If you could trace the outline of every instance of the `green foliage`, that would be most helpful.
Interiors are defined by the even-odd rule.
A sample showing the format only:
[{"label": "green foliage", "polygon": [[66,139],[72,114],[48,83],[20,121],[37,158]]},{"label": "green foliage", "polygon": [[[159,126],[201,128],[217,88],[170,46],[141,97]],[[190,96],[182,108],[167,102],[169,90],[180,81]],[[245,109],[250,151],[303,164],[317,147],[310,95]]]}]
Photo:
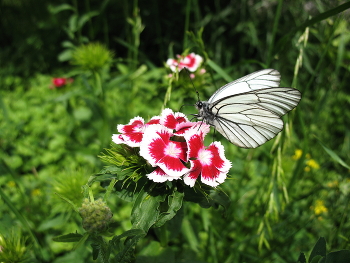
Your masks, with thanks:
[{"label": "green foliage", "polygon": [[0,233],[0,258],[1,262],[18,263],[26,262],[30,262],[29,250],[30,249],[26,247],[24,238],[21,235],[20,231],[16,231],[16,233],[13,228],[12,231],[7,235],[1,235]]},{"label": "green foliage", "polygon": [[[350,183],[349,178],[350,141],[349,80],[349,3],[338,1],[193,1],[101,1],[69,2],[37,1],[0,1],[1,32],[0,69],[0,231],[9,245],[6,249],[20,256],[24,250],[39,262],[91,262],[93,258],[106,262],[312,262],[348,262],[350,233],[349,212]],[[283,86],[293,86],[304,94],[299,106],[284,119],[285,128],[277,138],[256,149],[244,150],[229,144],[217,132],[213,136],[224,144],[226,156],[233,164],[229,177],[220,189],[198,188],[190,189],[175,183],[153,184],[142,176],[151,168],[128,149],[113,146],[101,153],[110,143],[117,124],[125,124],[135,116],[149,117],[160,113],[162,108],[169,107],[176,111],[183,105],[193,105],[197,99],[194,89],[185,72],[168,76],[170,71],[163,66],[167,58],[194,51],[204,57],[206,73],[192,79],[202,101],[227,82],[264,67],[271,67],[281,71]],[[87,234],[82,227],[80,216],[74,210],[81,206],[83,198],[94,197],[104,199],[113,214],[113,221],[103,233]],[[89,52],[83,68],[57,62],[71,60],[74,49],[97,43],[101,56]],[[73,84],[50,90],[52,76],[74,78]],[[318,236],[322,236],[308,257],[299,251],[308,251]],[[181,108],[187,114],[195,113],[194,107]],[[13,227],[18,230],[15,238],[7,231]],[[104,167],[98,156],[110,166]]]},{"label": "green foliage", "polygon": [[334,252],[329,253],[328,255],[326,252],[326,241],[322,236],[317,242],[314,247],[310,254],[308,261],[306,261],[305,254],[301,253],[298,259],[297,263],[313,263],[317,262],[322,263],[329,263],[333,262],[342,263],[349,262],[350,258],[350,251],[348,250],[342,250]]}]

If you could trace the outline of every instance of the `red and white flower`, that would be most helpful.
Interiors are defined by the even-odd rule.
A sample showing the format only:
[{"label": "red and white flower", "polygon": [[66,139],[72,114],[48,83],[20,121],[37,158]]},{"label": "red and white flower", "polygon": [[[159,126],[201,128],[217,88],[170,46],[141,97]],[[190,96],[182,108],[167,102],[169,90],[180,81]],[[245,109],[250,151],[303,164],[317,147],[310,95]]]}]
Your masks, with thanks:
[{"label": "red and white flower", "polygon": [[145,126],[144,120],[143,118],[138,116],[130,120],[129,124],[125,125],[118,124],[117,128],[118,132],[122,133],[120,134],[114,134],[112,137],[112,141],[117,144],[123,144],[123,143],[131,147],[138,147],[140,144],[142,140]]},{"label": "red and white flower", "polygon": [[188,145],[188,158],[191,164],[190,172],[186,174],[183,179],[185,184],[193,187],[198,177],[201,176],[201,181],[205,184],[215,187],[220,184],[223,183],[231,167],[231,162],[226,159],[224,155],[224,148],[220,142],[214,142],[209,145],[209,147],[205,148],[203,142],[203,136],[199,133],[195,133],[193,129],[184,135]]},{"label": "red and white flower", "polygon": [[167,128],[161,125],[155,124],[147,127],[144,134],[144,138],[140,145],[140,155],[150,163],[154,167],[159,167],[169,176],[176,178],[180,177],[190,170],[183,164],[187,161],[187,156],[186,152],[187,148],[186,142],[171,141],[170,139],[174,134]]},{"label": "red and white flower", "polygon": [[166,63],[173,72],[180,71],[185,67],[188,68],[189,71],[193,72],[197,70],[203,61],[203,58],[200,56],[194,53],[191,53],[186,56],[183,56],[177,55],[178,59],[173,59],[169,58]]},{"label": "red and white flower", "polygon": [[159,124],[160,119],[159,115],[152,118],[149,122],[145,124],[143,118],[138,116],[130,120],[129,124],[127,125],[121,125],[121,124],[117,126],[118,132],[122,133],[120,134],[114,134],[112,137],[112,141],[116,143],[117,144],[125,144],[131,147],[139,147],[142,140],[144,131],[147,125],[158,124]]}]

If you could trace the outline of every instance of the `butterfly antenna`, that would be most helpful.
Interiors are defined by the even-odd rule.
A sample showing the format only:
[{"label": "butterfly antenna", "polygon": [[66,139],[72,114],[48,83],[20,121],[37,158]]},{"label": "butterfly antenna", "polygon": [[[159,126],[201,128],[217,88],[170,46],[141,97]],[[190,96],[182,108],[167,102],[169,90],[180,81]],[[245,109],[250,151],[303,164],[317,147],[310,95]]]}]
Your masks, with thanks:
[{"label": "butterfly antenna", "polygon": [[188,75],[194,89],[197,95],[198,102],[199,101],[200,101],[199,93],[196,89],[193,82],[191,77],[190,74],[190,73],[187,67],[184,67],[184,68],[186,71]]}]

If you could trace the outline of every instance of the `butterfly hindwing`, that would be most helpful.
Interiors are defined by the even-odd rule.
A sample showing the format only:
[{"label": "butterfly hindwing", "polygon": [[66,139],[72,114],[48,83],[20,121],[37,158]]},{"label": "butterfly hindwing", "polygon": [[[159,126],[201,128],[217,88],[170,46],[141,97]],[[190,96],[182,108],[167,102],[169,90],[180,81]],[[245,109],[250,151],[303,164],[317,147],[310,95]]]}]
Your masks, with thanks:
[{"label": "butterfly hindwing", "polygon": [[231,108],[228,106],[222,108],[223,112],[224,113],[218,112],[212,126],[232,143],[240,147],[247,148],[255,148],[276,136],[276,134],[282,130],[283,126],[283,122],[278,116],[267,110],[256,106],[246,105],[240,105],[242,109],[238,112],[234,113],[225,113],[227,108]]}]

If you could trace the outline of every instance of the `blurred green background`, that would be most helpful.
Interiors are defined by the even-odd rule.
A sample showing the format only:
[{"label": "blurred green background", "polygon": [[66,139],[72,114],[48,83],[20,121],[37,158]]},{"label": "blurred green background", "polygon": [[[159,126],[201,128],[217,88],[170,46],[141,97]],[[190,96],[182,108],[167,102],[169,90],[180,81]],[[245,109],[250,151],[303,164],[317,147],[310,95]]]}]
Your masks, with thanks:
[{"label": "blurred green background", "polygon": [[[82,230],[80,219],[55,193],[65,196],[79,206],[82,201],[81,186],[85,184],[91,174],[98,172],[104,166],[97,156],[109,145],[117,124],[127,124],[131,118],[139,115],[146,119],[159,114],[164,106],[177,111],[183,105],[196,103],[196,95],[186,74],[181,72],[178,81],[168,79],[170,70],[164,66],[166,60],[184,52],[194,52],[204,57],[205,74],[194,78],[194,84],[202,99],[207,99],[215,90],[229,81],[263,68],[274,68],[281,72],[281,86],[290,86],[301,91],[303,96],[297,108],[284,117],[285,129],[277,138],[256,149],[251,150],[239,149],[215,133],[215,138],[224,144],[227,158],[233,163],[229,179],[221,186],[233,202],[224,215],[222,209],[204,209],[196,204],[185,204],[185,216],[180,234],[172,239],[171,248],[177,253],[176,262],[296,262],[300,252],[308,252],[320,236],[325,237],[329,251],[349,249],[350,233],[349,212],[350,172],[350,73],[350,2],[334,0],[296,1],[278,0],[208,1],[189,0],[185,1],[70,0],[0,0],[0,182],[1,186],[0,213],[0,234],[6,236],[12,228],[24,237],[23,246],[30,256],[40,262],[92,262],[91,249],[87,246],[72,252],[72,245],[52,242],[54,236]],[[111,195],[109,204],[119,225],[118,234],[130,228],[130,205]],[[53,88],[52,79],[58,77],[71,78],[73,82],[59,88]],[[183,109],[186,114],[195,113],[195,107],[187,106]],[[141,255],[146,247],[145,242],[137,248]],[[148,241],[157,240],[151,232]],[[96,186],[96,195],[104,190]],[[170,101],[164,98],[170,94]]]}]

